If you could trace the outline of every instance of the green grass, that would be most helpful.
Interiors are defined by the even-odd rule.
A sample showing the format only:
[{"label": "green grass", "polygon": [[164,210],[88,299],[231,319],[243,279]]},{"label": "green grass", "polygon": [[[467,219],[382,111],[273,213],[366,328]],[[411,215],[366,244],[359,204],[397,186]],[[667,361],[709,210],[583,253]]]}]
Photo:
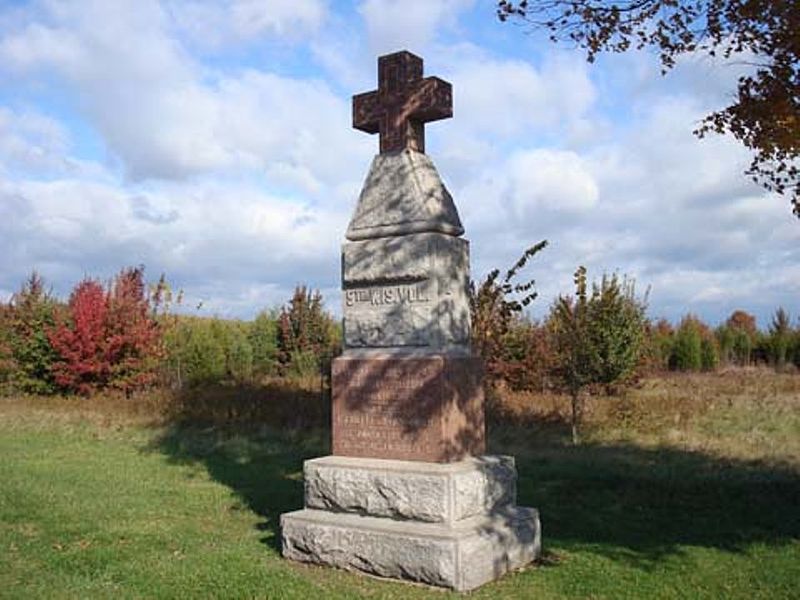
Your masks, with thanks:
[{"label": "green grass", "polygon": [[[287,562],[279,554],[278,515],[302,505],[302,460],[325,453],[326,431],[276,431],[267,427],[204,427],[175,423],[157,427],[56,406],[40,400],[0,400],[0,598],[102,597],[339,598],[443,598],[450,593]],[[520,504],[540,508],[546,554],[540,563],[469,594],[479,598],[795,598],[800,580],[800,465],[774,449],[765,457],[739,457],[639,439],[628,430],[624,439],[591,431],[584,446],[570,447],[564,425],[533,422],[526,426],[508,424],[491,429],[491,451],[517,454]],[[723,404],[716,422],[713,411],[703,415],[692,435],[752,435],[733,407]],[[800,434],[786,429],[786,414],[778,411],[772,422],[767,402],[754,426],[762,436]]]}]

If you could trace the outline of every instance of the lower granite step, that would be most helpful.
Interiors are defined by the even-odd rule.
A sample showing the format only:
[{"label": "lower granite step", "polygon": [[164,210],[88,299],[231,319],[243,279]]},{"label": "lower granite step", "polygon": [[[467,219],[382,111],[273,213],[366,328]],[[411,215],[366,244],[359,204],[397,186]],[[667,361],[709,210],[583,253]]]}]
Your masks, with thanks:
[{"label": "lower granite step", "polygon": [[379,576],[416,581],[463,591],[470,590],[497,578],[507,571],[523,566],[538,557],[542,545],[538,510],[522,507],[506,507],[498,511],[462,520],[451,525],[397,520],[311,509],[306,509],[284,514],[281,518],[283,553],[286,558],[360,571]]}]

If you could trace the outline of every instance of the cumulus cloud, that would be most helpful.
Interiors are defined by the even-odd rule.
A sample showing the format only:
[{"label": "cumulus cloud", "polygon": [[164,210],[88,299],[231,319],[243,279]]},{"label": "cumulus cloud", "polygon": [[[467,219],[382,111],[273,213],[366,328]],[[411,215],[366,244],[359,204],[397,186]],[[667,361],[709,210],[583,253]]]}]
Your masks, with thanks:
[{"label": "cumulus cloud", "polygon": [[[136,2],[127,4],[98,2],[85,6],[81,11],[48,14],[53,24],[46,26],[34,23],[21,32],[6,37],[0,45],[0,57],[16,70],[50,69],[70,85],[86,115],[132,178],[181,178],[210,170],[265,169],[277,178],[297,184],[306,191],[320,188],[318,177],[342,172],[342,157],[367,146],[348,130],[349,103],[335,95],[326,84],[318,80],[289,78],[251,69],[239,73],[207,79],[203,70],[168,33],[166,15],[158,4]],[[315,174],[303,168],[314,161]]]}]

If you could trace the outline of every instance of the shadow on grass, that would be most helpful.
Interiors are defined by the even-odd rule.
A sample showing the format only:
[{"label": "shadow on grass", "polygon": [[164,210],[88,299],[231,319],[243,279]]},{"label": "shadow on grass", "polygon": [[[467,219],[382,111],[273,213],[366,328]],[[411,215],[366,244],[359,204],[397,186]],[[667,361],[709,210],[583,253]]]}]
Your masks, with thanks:
[{"label": "shadow on grass", "polygon": [[330,445],[328,427],[330,399],[324,391],[299,388],[285,382],[277,382],[262,386],[220,386],[177,395],[166,410],[167,424],[151,445],[150,449],[162,452],[175,464],[202,464],[214,480],[230,488],[240,499],[242,504],[262,518],[257,528],[266,533],[261,542],[280,553],[279,517],[282,513],[300,508],[303,501],[302,464],[304,460],[326,453]]},{"label": "shadow on grass", "polygon": [[796,467],[769,465],[763,462],[724,459],[697,452],[672,448],[645,448],[632,444],[605,444],[585,443],[577,447],[570,444],[569,426],[556,420],[544,422],[533,420],[524,425],[517,423],[494,424],[490,437],[490,452],[516,454],[519,475],[518,498],[521,505],[537,506],[541,514],[545,544],[568,549],[579,549],[648,569],[668,555],[681,554],[684,546],[697,546],[741,553],[752,544],[781,545],[800,540],[800,472]]},{"label": "shadow on grass", "polygon": [[[538,507],[542,518],[545,547],[595,553],[648,570],[664,557],[681,553],[684,546],[698,546],[740,553],[753,543],[780,545],[800,539],[800,474],[796,468],[725,459],[673,448],[650,449],[631,444],[571,446],[567,425],[555,419],[540,421],[492,423],[489,430],[489,452],[516,455],[519,474],[518,504]],[[264,519],[258,527],[266,532],[263,542],[280,552],[279,515],[303,507],[302,463],[305,459],[329,453],[330,444],[326,410],[308,408],[329,401],[317,393],[294,390],[291,398],[269,389],[262,392],[222,393],[219,412],[250,416],[227,423],[197,419],[199,412],[176,412],[153,446],[177,463],[202,463],[212,478],[233,490],[247,507]],[[251,407],[254,397],[259,402],[285,404],[281,407]]]}]

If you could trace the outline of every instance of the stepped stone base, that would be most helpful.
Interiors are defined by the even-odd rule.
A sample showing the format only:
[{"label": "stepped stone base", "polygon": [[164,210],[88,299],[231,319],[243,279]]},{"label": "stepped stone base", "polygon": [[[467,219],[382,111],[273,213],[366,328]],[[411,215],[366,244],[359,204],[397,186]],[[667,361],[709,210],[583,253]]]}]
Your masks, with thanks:
[{"label": "stepped stone base", "polygon": [[329,456],[307,461],[304,467],[306,482],[306,509],[281,515],[283,554],[286,558],[364,572],[377,576],[415,581],[462,591],[473,589],[533,560],[541,553],[541,533],[538,512],[534,509],[515,506],[516,473],[513,458],[502,456],[475,457],[449,464]]}]

